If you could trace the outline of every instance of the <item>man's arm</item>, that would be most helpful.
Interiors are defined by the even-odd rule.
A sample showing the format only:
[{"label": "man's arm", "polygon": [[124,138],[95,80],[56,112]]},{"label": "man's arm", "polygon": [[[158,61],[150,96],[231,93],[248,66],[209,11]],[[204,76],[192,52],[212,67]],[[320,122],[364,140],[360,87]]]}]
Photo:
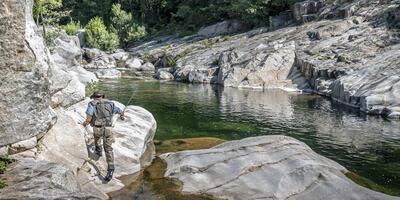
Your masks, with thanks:
[{"label": "man's arm", "polygon": [[84,122],[83,121],[83,126],[85,126],[86,127],[91,121],[93,114],[94,110],[93,112],[93,107],[91,103],[89,103],[86,111],[86,118]]},{"label": "man's arm", "polygon": [[120,107],[115,106],[115,103],[113,106],[113,114],[120,114],[120,117],[123,121],[125,119],[124,115],[124,111],[119,108]]}]

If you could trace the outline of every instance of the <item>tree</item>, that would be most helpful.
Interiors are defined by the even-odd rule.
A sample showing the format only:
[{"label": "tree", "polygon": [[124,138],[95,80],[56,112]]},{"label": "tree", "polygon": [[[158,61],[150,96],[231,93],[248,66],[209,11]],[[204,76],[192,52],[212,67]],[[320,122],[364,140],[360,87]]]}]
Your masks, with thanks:
[{"label": "tree", "polygon": [[119,45],[119,40],[118,35],[113,32],[108,32],[105,25],[104,26],[104,21],[99,17],[94,17],[96,18],[91,19],[85,27],[85,39],[86,43],[89,47],[102,49],[103,50],[111,50],[117,48]]},{"label": "tree", "polygon": [[51,25],[57,25],[60,18],[64,16],[68,15],[68,11],[66,11],[62,10],[63,4],[62,5],[62,0],[35,0],[33,7],[33,15],[36,20],[36,22],[39,26],[40,23],[43,27],[43,33],[45,38],[46,36],[46,31],[45,27]]},{"label": "tree", "polygon": [[110,19],[111,23],[110,30],[118,35],[120,39],[121,44],[125,45],[129,42],[136,41],[142,38],[146,35],[146,31],[144,26],[141,26],[134,22],[132,15],[121,9],[121,5],[119,4],[114,4],[112,7],[111,11],[111,15]]}]

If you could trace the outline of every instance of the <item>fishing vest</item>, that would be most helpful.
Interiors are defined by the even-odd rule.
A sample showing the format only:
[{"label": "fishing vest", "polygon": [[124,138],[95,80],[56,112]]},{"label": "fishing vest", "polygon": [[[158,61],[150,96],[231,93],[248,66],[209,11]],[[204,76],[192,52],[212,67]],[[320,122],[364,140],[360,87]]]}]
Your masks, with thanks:
[{"label": "fishing vest", "polygon": [[93,106],[93,114],[91,122],[91,125],[95,127],[108,127],[112,126],[112,119],[113,115],[114,103],[109,101],[103,100],[95,100],[89,103]]}]

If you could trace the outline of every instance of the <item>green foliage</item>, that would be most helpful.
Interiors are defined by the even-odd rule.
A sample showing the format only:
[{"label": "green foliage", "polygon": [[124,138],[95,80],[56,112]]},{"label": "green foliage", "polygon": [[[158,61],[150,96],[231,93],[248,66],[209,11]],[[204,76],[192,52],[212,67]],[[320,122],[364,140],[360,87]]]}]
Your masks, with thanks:
[{"label": "green foliage", "polygon": [[[122,46],[126,46],[135,41],[141,40],[145,37],[153,37],[163,35],[176,34],[180,36],[186,36],[197,32],[200,27],[208,25],[225,20],[234,19],[240,20],[250,28],[260,26],[268,26],[272,25],[270,16],[276,15],[280,12],[289,9],[292,4],[300,0],[200,0],[109,0],[35,0],[34,11],[35,19],[45,25],[62,25],[70,35],[78,28],[78,22],[87,27],[92,28],[89,32],[97,29],[96,33],[89,33],[89,46],[105,49],[115,48],[117,42]],[[93,23],[95,18],[101,30],[88,24]],[[99,22],[100,18],[102,21],[102,26]],[[45,29],[43,34],[46,35]]]},{"label": "green foliage", "polygon": [[79,22],[71,21],[70,22],[62,27],[66,32],[69,35],[73,35],[77,33],[81,28],[81,26]]},{"label": "green foliage", "polygon": [[91,82],[87,84],[85,88],[85,92],[86,96],[89,96],[94,92],[98,90],[98,86],[97,82]]},{"label": "green foliage", "polygon": [[62,10],[63,4],[62,5],[62,0],[35,0],[33,7],[33,15],[35,20],[36,18],[36,22],[37,24],[48,25],[54,25],[58,24],[60,18],[64,16],[68,15],[68,11],[66,11]]},{"label": "green foliage", "polygon": [[134,21],[131,14],[121,9],[121,5],[119,4],[114,4],[111,9],[111,19],[110,17],[111,25],[110,30],[116,33],[120,39],[120,43],[123,44],[127,44],[130,42],[136,41],[142,38],[146,35],[146,31],[144,26],[141,26],[134,22]]},{"label": "green foliage", "polygon": [[86,43],[89,47],[102,49],[103,50],[111,50],[117,48],[119,45],[119,39],[117,34],[113,32],[108,32],[108,31],[103,21],[100,17],[96,17],[92,19],[91,19],[85,27],[86,31],[85,32],[85,39]]},{"label": "green foliage", "polygon": [[[12,164],[12,160],[7,158],[1,157],[0,158],[0,174],[2,174],[6,171],[7,167],[11,162]],[[5,180],[0,179],[0,189],[5,187],[6,186],[8,185],[3,181]]]}]

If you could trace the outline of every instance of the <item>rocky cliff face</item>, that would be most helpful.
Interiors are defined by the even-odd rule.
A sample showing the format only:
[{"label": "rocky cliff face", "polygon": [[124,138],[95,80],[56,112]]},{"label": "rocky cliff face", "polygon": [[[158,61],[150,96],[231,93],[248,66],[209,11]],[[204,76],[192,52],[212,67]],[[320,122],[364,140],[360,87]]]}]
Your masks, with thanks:
[{"label": "rocky cliff face", "polygon": [[16,0],[6,0],[1,2],[0,7],[0,74],[0,146],[2,146],[30,138],[40,134],[44,134],[55,120],[55,115],[50,106],[50,89],[48,55],[44,49],[43,39],[39,36],[31,15],[31,7],[32,1]]},{"label": "rocky cliff face", "polygon": [[395,0],[380,1],[375,0],[335,1],[310,0],[296,3],[291,12],[293,16],[291,21],[286,21],[283,25],[291,24],[290,26],[282,27],[261,28],[237,35],[208,38],[197,35],[184,38],[170,38],[146,43],[131,50],[155,62],[157,68],[164,67],[174,67],[167,70],[174,75],[174,79],[181,82],[218,84],[230,87],[269,88],[278,88],[288,90],[299,90],[321,94],[370,114],[378,114],[395,118],[400,117],[399,85],[400,81],[399,55],[400,41],[399,20],[400,6],[399,1]]}]

